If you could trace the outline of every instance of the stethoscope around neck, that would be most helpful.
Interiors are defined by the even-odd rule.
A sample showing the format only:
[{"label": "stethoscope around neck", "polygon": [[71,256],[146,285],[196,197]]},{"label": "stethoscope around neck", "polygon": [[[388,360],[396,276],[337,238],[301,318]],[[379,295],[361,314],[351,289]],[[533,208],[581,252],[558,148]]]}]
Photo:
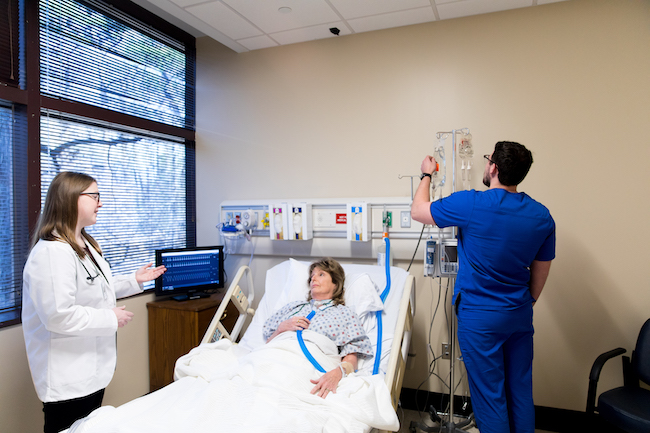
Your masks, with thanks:
[{"label": "stethoscope around neck", "polygon": [[[102,271],[96,268],[98,266],[93,263],[94,268],[95,266],[96,275],[92,276],[88,269],[83,262],[79,256],[76,257],[78,258],[80,263],[88,275],[86,279],[88,283],[89,284],[93,284],[95,279],[99,278],[101,274],[104,278],[104,279],[108,285],[108,282]],[[104,297],[106,297],[106,290],[103,284],[103,283],[101,284]]]}]

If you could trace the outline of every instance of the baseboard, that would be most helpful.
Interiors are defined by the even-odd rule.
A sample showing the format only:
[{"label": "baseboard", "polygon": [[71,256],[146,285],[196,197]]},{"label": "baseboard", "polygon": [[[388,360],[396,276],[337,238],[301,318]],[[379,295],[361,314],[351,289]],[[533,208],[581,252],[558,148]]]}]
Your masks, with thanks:
[{"label": "baseboard", "polygon": [[[534,428],[554,432],[582,432],[580,431],[596,432],[600,430],[598,426],[594,426],[584,412],[561,409],[542,406],[535,406],[536,422]],[[425,412],[429,411],[430,406],[433,406],[438,412],[443,411],[447,408],[449,400],[449,395],[433,392],[403,388],[400,395],[400,401],[402,409],[413,410],[417,410]],[[456,415],[467,416],[471,413],[471,397],[454,396],[454,412]]]}]

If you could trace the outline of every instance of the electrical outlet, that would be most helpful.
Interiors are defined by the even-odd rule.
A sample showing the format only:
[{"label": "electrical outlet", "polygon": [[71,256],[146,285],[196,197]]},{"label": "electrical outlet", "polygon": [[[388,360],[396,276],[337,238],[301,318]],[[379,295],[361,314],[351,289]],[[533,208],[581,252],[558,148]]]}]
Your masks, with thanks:
[{"label": "electrical outlet", "polygon": [[442,343],[442,359],[450,359],[450,347],[449,343]]},{"label": "electrical outlet", "polygon": [[411,226],[411,216],[410,211],[401,211],[400,216],[401,216],[400,221],[400,227],[403,228],[410,228]]}]

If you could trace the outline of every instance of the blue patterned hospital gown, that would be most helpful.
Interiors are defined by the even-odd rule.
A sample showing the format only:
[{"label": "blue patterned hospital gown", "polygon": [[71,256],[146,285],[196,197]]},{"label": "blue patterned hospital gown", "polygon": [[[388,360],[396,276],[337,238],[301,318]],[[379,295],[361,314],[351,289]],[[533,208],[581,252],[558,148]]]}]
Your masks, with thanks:
[{"label": "blue patterned hospital gown", "polygon": [[[325,305],[318,308],[316,314],[310,321],[309,330],[319,333],[328,337],[338,346],[341,357],[354,352],[360,357],[369,357],[373,356],[373,350],[369,339],[356,315],[347,307],[343,305],[335,305],[330,301],[324,301]],[[312,311],[314,300],[310,302],[304,301],[295,301],[287,304],[267,319],[263,327],[263,336],[266,342],[282,322],[294,316],[305,317]]]}]

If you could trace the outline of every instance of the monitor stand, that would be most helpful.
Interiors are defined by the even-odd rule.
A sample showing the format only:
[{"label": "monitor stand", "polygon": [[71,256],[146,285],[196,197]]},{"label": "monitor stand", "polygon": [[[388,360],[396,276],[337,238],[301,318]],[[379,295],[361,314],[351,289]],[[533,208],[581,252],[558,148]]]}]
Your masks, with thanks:
[{"label": "monitor stand", "polygon": [[183,294],[175,296],[172,296],[171,299],[172,299],[179,302],[184,301],[210,297],[210,294],[203,292],[188,292],[187,294]]}]

